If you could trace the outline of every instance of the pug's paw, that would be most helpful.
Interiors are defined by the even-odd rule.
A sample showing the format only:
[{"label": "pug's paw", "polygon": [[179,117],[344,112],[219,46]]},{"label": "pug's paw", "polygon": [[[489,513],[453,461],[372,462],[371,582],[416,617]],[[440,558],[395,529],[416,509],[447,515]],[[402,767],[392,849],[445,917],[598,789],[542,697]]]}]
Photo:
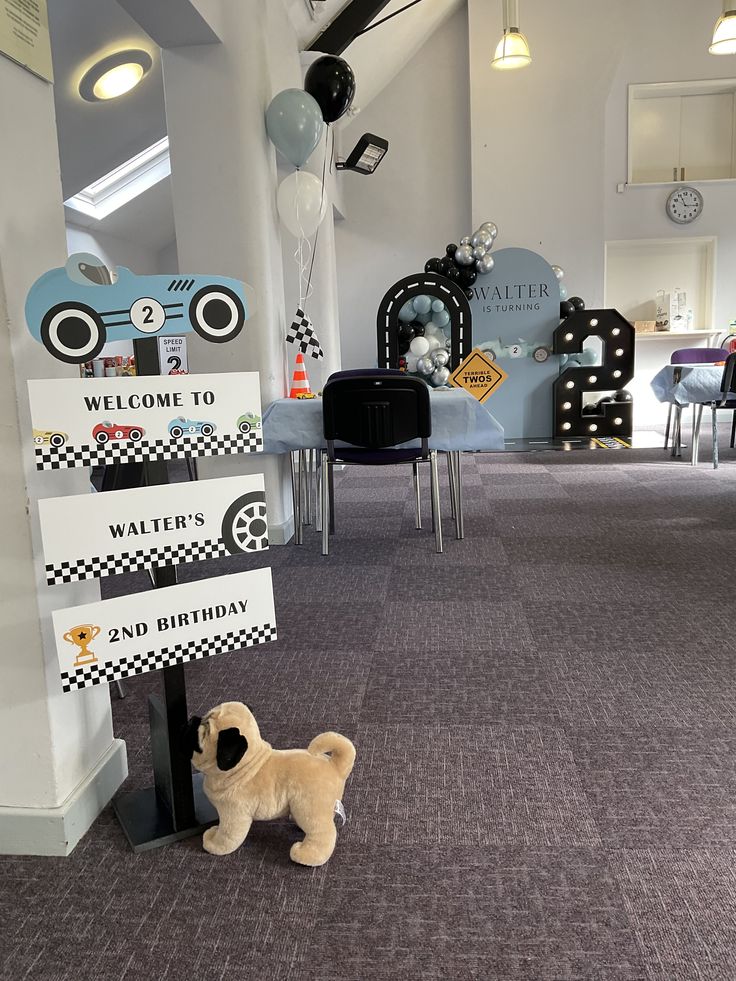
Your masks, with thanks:
[{"label": "pug's paw", "polygon": [[205,850],[211,854],[218,855],[224,855],[236,850],[220,833],[219,825],[206,830],[203,836],[203,846]]}]

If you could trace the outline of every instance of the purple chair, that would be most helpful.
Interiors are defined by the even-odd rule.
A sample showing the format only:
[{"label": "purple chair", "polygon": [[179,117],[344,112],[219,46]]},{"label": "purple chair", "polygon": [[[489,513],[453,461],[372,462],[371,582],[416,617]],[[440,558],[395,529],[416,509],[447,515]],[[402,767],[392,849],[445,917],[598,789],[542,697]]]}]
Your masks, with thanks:
[{"label": "purple chair", "polygon": [[717,413],[719,409],[733,410],[734,414],[732,423],[731,442],[731,447],[734,447],[734,431],[736,427],[736,352],[727,355],[721,382],[721,398],[707,403],[697,403],[697,407],[693,435],[693,465],[697,465],[699,436],[703,408],[705,404],[710,404],[712,416],[713,468],[717,470],[719,463],[718,446]]},{"label": "purple chair", "polygon": [[[322,393],[324,436],[328,448],[321,455],[322,533],[322,555],[329,555],[329,536],[333,520],[332,471],[336,463],[351,465],[376,466],[411,464],[414,470],[416,499],[419,503],[418,464],[430,464],[432,519],[437,552],[443,552],[436,450],[429,450],[428,441],[432,431],[429,388],[423,380],[395,370],[377,369],[364,369],[334,373],[328,378]],[[421,444],[418,448],[408,448],[400,445],[418,439]],[[336,441],[351,445],[337,448]]]},{"label": "purple chair", "polygon": [[[726,360],[729,354],[728,350],[721,348],[687,348],[678,350],[672,353],[670,363],[676,365],[714,364]],[[673,407],[675,411],[675,424],[673,434],[673,454],[674,456],[681,442],[681,416],[683,407],[669,403],[665,435],[664,448],[667,449],[669,440]],[[734,428],[736,428],[736,412],[732,429],[731,446],[734,446]]]}]

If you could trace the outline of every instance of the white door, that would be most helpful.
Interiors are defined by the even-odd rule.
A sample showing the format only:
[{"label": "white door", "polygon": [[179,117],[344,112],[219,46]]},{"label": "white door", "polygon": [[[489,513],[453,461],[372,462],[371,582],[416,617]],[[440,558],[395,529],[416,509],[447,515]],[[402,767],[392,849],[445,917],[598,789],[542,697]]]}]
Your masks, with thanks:
[{"label": "white door", "polygon": [[710,95],[682,96],[682,115],[680,165],[680,180],[689,181],[732,178],[732,150],[734,94],[708,94]]},{"label": "white door", "polygon": [[632,99],[629,133],[631,161],[630,182],[637,183],[671,182],[679,179],[681,97]]}]

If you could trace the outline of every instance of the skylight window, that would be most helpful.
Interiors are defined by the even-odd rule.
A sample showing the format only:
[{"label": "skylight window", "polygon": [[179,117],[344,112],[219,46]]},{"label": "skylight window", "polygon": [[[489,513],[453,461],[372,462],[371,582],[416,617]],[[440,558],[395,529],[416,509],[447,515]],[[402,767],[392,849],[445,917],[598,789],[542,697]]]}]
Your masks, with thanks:
[{"label": "skylight window", "polygon": [[170,175],[171,171],[168,136],[164,138],[136,155],[97,180],[63,203],[66,207],[98,220],[102,220],[140,195]]}]

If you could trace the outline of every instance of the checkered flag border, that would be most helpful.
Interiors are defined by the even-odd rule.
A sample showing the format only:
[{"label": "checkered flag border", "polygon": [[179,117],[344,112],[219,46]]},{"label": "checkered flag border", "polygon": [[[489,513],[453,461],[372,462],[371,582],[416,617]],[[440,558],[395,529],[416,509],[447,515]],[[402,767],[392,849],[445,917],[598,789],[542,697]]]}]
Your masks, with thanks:
[{"label": "checkered flag border", "polygon": [[109,465],[117,463],[141,463],[145,461],[168,461],[185,459],[191,456],[214,456],[263,451],[263,441],[261,433],[252,430],[247,433],[239,433],[208,437],[183,437],[177,441],[160,439],[133,443],[109,443],[102,445],[81,445],[77,447],[69,445],[59,447],[39,446],[35,448],[36,466],[38,470],[45,471],[84,467]]},{"label": "checkered flag border", "polygon": [[298,344],[302,353],[307,354],[316,360],[324,359],[324,354],[310,318],[303,309],[298,308],[294,319],[287,333],[287,342]]},{"label": "checkered flag border", "polygon": [[[172,565],[225,557],[235,554],[230,552],[223,538],[219,538],[137,550],[116,555],[96,556],[71,562],[65,561],[58,564],[45,564],[47,585],[67,584],[124,573],[141,571],[155,566]],[[245,551],[248,554],[268,548],[268,539],[252,539]]]},{"label": "checkered flag border", "polygon": [[260,626],[247,628],[164,648],[159,651],[149,651],[122,658],[114,664],[89,664],[70,672],[61,672],[62,691],[66,693],[101,684],[112,682],[167,667],[184,664],[210,656],[233,652],[278,639],[275,624],[267,623]]}]

